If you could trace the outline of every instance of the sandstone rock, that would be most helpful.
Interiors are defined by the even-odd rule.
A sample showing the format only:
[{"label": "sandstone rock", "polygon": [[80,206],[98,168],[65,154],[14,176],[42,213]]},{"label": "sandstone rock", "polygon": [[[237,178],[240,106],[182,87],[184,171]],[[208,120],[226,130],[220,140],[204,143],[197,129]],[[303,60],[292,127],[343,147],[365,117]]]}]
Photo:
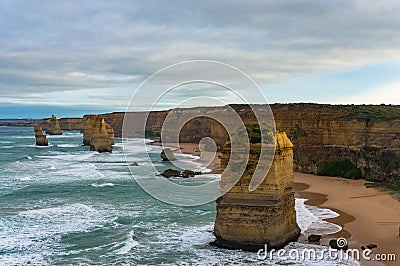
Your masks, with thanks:
[{"label": "sandstone rock", "polygon": [[91,138],[90,146],[90,150],[92,151],[105,152],[112,152],[112,145],[109,138],[107,137],[95,137]]},{"label": "sandstone rock", "polygon": [[[249,191],[249,185],[260,155],[261,143],[254,143],[250,145],[250,153],[248,162],[244,173],[236,184],[224,195],[217,199],[217,215],[214,227],[214,232],[216,240],[213,244],[219,247],[234,249],[239,249],[256,251],[268,244],[268,248],[281,248],[291,241],[295,241],[300,234],[300,230],[297,224],[295,207],[294,194],[292,190],[293,180],[293,146],[285,133],[278,131],[276,141],[276,150],[270,170],[260,185],[254,191]],[[231,147],[228,141],[224,148],[221,160],[221,166],[225,168],[230,159]],[[224,172],[220,182],[222,188],[230,177]],[[239,151],[233,150],[232,155]],[[252,133],[249,132],[251,138]]]},{"label": "sandstone rock", "polygon": [[168,178],[173,177],[177,177],[181,176],[181,171],[173,169],[167,169],[161,173],[162,176]]},{"label": "sandstone rock", "polygon": [[48,146],[48,141],[46,137],[47,136],[43,134],[43,131],[41,127],[37,125],[34,126],[34,127],[36,143],[37,146]]},{"label": "sandstone rock", "polygon": [[46,129],[46,134],[53,135],[61,135],[62,133],[62,131],[59,122],[53,114],[51,118],[49,121],[49,123]]},{"label": "sandstone rock", "polygon": [[105,122],[104,118],[100,115],[84,115],[84,121],[83,144],[85,145],[89,145],[92,151],[105,152],[112,152],[112,146],[114,143],[114,138],[113,129]]},{"label": "sandstone rock", "polygon": [[318,235],[312,234],[308,236],[308,241],[311,242],[319,242],[321,238],[321,235]]},{"label": "sandstone rock", "polygon": [[175,161],[176,159],[176,158],[173,153],[171,149],[170,148],[167,148],[163,149],[160,155],[163,161]]}]

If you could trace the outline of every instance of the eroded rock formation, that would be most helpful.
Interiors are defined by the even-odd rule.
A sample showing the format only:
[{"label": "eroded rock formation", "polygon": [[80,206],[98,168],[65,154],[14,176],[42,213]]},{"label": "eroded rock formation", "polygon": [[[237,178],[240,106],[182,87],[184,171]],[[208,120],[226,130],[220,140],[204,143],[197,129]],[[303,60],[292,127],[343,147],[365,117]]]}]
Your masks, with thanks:
[{"label": "eroded rock formation", "polygon": [[[291,241],[297,240],[300,230],[297,224],[296,219],[294,192],[292,191],[293,179],[293,145],[284,132],[277,132],[276,145],[275,153],[271,167],[265,178],[255,190],[249,192],[249,184],[259,160],[261,147],[261,143],[251,143],[249,158],[245,171],[236,184],[224,195],[217,199],[217,215],[214,228],[214,233],[217,239],[213,244],[220,247],[234,249],[240,249],[254,251],[263,248],[266,243],[269,248],[281,248]],[[230,159],[231,147],[229,141],[224,147],[221,162],[221,167],[225,169]],[[228,173],[224,172],[220,182],[222,188],[230,180],[232,171]],[[231,153],[240,152],[233,149]]]},{"label": "eroded rock formation", "polygon": [[34,127],[36,143],[37,146],[48,146],[48,141],[46,137],[47,136],[43,134],[43,132],[42,128],[38,125],[34,125]]},{"label": "eroded rock formation", "polygon": [[49,120],[49,122],[46,129],[46,134],[53,135],[61,135],[62,133],[62,131],[59,122],[55,116],[53,114],[52,116]]},{"label": "eroded rock formation", "polygon": [[90,151],[107,152],[112,152],[112,146],[114,143],[114,134],[113,130],[110,125],[106,123],[102,115],[85,115],[84,118],[83,144],[90,146]]}]

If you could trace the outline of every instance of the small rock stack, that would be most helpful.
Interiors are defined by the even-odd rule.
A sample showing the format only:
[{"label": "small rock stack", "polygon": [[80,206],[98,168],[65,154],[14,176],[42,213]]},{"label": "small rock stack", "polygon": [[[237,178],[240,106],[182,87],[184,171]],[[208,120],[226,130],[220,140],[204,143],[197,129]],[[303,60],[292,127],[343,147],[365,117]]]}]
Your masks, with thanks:
[{"label": "small rock stack", "polygon": [[114,143],[114,132],[112,128],[104,119],[102,115],[84,115],[83,144],[89,146],[91,151],[106,152],[112,152],[112,146]]},{"label": "small rock stack", "polygon": [[37,125],[35,125],[34,128],[36,141],[36,145],[39,146],[48,146],[48,141],[46,137],[47,136],[43,134],[43,131],[41,127]]}]

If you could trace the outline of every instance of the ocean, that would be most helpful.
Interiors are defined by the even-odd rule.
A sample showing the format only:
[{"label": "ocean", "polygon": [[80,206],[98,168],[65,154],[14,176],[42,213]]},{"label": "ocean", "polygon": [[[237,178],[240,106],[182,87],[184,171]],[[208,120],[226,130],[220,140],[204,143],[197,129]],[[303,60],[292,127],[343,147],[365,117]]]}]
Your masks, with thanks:
[{"label": "ocean", "polygon": [[[0,127],[0,265],[212,265],[355,265],[354,261],[334,261],[326,258],[316,261],[294,261],[289,259],[261,260],[256,253],[237,250],[224,250],[208,244],[214,240],[213,225],[216,215],[215,202],[192,207],[181,207],[164,203],[147,194],[136,182],[129,171],[122,148],[122,140],[117,138],[112,154],[91,152],[87,146],[82,146],[82,134],[78,131],[64,131],[62,136],[48,136],[49,147],[36,147],[33,127]],[[306,199],[296,199],[298,222],[302,232],[313,233],[331,233],[340,231],[341,227],[321,220],[338,215],[333,211],[303,204]],[[215,182],[219,175],[208,174],[183,180],[176,177],[175,182],[197,183]],[[143,143],[141,139],[131,139],[130,143],[138,149],[137,160],[139,165],[148,163]],[[163,148],[156,146],[147,149],[154,160],[160,160],[158,167],[162,170],[170,167],[169,163],[162,163],[159,154]],[[326,247],[296,243],[292,243],[287,247],[301,249],[312,248],[320,251]],[[186,161],[195,165],[195,156],[187,156]],[[144,178],[151,176],[155,179],[154,173],[148,173]]]}]

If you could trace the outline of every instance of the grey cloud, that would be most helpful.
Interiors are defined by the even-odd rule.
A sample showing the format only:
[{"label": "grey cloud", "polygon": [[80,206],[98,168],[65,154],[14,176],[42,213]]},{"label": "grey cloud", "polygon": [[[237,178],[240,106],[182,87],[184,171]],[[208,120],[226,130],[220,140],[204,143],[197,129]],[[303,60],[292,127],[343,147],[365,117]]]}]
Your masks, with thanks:
[{"label": "grey cloud", "polygon": [[[375,2],[371,1],[302,1],[7,1],[1,1],[0,6],[0,61],[0,94],[6,96],[17,92],[21,93],[74,90],[128,86],[136,86],[148,76],[163,67],[180,61],[194,59],[211,59],[228,63],[240,68],[261,83],[275,82],[295,76],[327,71],[336,71],[388,60],[400,60],[400,15],[400,4],[396,1]],[[78,78],[70,73],[85,73]]]}]

